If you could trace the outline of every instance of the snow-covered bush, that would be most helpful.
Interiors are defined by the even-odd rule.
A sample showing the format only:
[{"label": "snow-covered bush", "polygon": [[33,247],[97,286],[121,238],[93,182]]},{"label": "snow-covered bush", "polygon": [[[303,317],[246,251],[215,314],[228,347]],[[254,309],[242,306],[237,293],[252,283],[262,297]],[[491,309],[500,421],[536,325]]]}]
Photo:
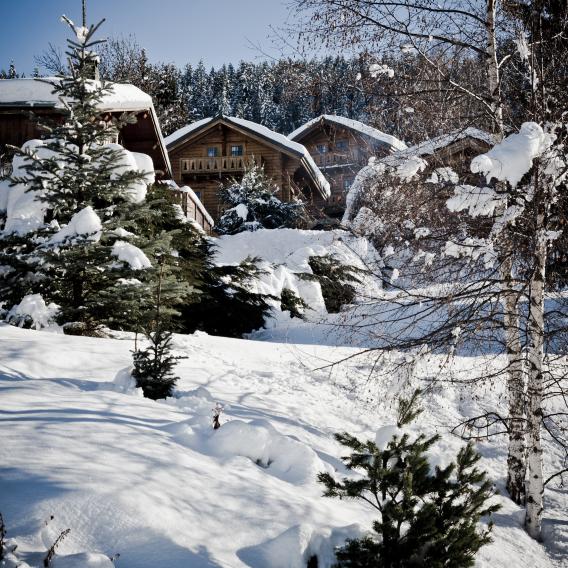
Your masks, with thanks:
[{"label": "snow-covered bush", "polygon": [[53,303],[46,304],[41,294],[32,294],[24,297],[19,304],[12,306],[5,319],[9,322],[20,327],[33,327],[36,329],[49,326],[53,322],[59,311],[59,306]]},{"label": "snow-covered bush", "polygon": [[230,235],[245,231],[255,231],[262,228],[273,229],[287,227],[295,227],[304,213],[304,208],[301,201],[283,202],[275,195],[280,191],[266,175],[263,167],[255,164],[246,169],[241,181],[234,180],[227,186],[220,188],[220,200],[228,206],[219,220],[215,228],[218,233]]},{"label": "snow-covered bush", "polygon": [[334,257],[330,255],[312,256],[309,259],[309,265],[313,272],[301,275],[302,278],[317,281],[320,285],[326,308],[328,313],[338,313],[342,306],[352,303],[355,299],[356,295],[356,290],[354,284],[361,282],[360,276],[365,270],[351,265],[344,264]]}]

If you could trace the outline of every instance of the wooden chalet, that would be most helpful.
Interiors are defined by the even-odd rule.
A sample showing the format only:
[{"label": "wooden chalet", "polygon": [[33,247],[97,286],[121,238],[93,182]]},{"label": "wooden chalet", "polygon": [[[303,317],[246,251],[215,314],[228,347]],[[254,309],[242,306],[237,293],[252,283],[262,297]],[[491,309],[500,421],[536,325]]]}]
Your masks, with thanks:
[{"label": "wooden chalet", "polygon": [[[53,93],[53,87],[45,81],[57,81],[56,77],[41,79],[10,79],[0,80],[0,156],[9,154],[6,150],[7,145],[20,146],[28,140],[41,137],[42,133],[37,127],[37,120],[43,118],[62,119],[67,111],[57,95]],[[159,179],[171,177],[171,167],[151,97],[133,85],[114,83],[110,93],[104,97],[99,106],[102,113],[117,116],[125,112],[135,113],[136,123],[125,125],[121,130],[117,142],[123,145],[127,150],[148,154],[152,159]]]},{"label": "wooden chalet", "polygon": [[394,151],[405,149],[406,145],[395,137],[382,132],[358,121],[335,115],[321,115],[298,128],[288,136],[290,140],[301,143],[307,148],[317,165],[330,183],[331,194],[328,200],[319,204],[329,217],[341,217],[345,208],[345,198],[357,174],[368,162],[369,158],[373,156],[381,158],[390,154]]},{"label": "wooden chalet", "polygon": [[239,179],[250,164],[255,163],[263,166],[266,173],[280,189],[279,200],[289,201],[296,196],[310,203],[326,200],[329,195],[329,184],[304,146],[259,124],[236,117],[218,116],[201,120],[180,129],[166,138],[166,143],[172,165],[174,181],[180,186],[188,185],[192,188],[214,219],[219,219],[224,207],[218,196],[220,185],[232,179]]}]

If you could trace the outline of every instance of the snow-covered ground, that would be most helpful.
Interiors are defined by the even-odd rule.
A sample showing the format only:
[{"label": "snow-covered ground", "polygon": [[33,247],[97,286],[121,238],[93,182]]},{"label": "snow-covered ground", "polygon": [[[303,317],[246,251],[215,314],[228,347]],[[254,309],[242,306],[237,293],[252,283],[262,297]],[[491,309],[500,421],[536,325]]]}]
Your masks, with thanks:
[{"label": "snow-covered ground", "polygon": [[[333,433],[345,430],[361,437],[374,438],[379,428],[393,422],[395,394],[413,388],[407,377],[368,379],[373,358],[357,358],[335,368],[324,368],[331,362],[355,353],[355,349],[228,339],[199,334],[175,337],[176,348],[188,358],[180,362],[177,398],[158,403],[144,398],[131,388],[126,371],[131,361],[132,340],[83,338],[0,325],[0,420],[2,424],[0,450],[0,507],[10,536],[16,539],[21,560],[39,567],[46,549],[63,528],[72,530],[59,548],[55,566],[103,566],[100,556],[60,557],[84,553],[122,554],[115,564],[121,568],[303,567],[309,555],[319,554],[320,566],[330,566],[332,546],[370,525],[374,515],[361,504],[324,498],[315,477],[318,471],[343,470],[339,458],[345,451],[333,440]],[[546,493],[545,546],[532,541],[522,529],[522,510],[504,497],[496,497],[503,507],[495,516],[494,543],[481,550],[476,564],[482,567],[565,567],[568,554],[567,492],[552,486]],[[426,433],[441,432],[443,437],[432,457],[434,464],[452,459],[462,442],[448,432],[464,416],[495,404],[503,392],[499,387],[468,389],[448,387],[433,390],[424,400],[426,411],[412,429]],[[504,439],[479,444],[483,466],[504,494]],[[225,405],[219,431],[211,427],[212,410],[217,403]],[[413,382],[431,374],[432,359],[415,370]],[[458,370],[481,363],[471,358],[456,361]],[[45,527],[45,522],[52,514],[56,518]]]}]

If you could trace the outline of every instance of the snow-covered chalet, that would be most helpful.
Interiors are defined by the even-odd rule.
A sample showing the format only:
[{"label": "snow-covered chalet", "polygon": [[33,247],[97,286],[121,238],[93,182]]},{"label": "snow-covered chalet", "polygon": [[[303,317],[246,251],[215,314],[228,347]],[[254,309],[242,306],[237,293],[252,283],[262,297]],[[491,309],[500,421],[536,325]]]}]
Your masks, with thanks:
[{"label": "snow-covered chalet", "polygon": [[[67,110],[57,94],[53,94],[53,86],[45,81],[57,81],[57,77],[40,79],[26,78],[0,80],[0,156],[5,154],[7,145],[20,146],[28,140],[42,137],[42,133],[37,126],[37,120],[48,118],[52,119],[63,118]],[[121,130],[117,142],[123,145],[127,150],[146,154],[151,157],[159,177],[167,178],[171,176],[171,167],[161,131],[151,97],[135,86],[130,84],[113,83],[111,91],[103,97],[99,105],[101,113],[116,116],[128,111],[136,115],[136,123],[124,125]]]},{"label": "snow-covered chalet", "polygon": [[250,164],[255,163],[263,166],[266,173],[280,189],[279,199],[289,201],[295,197],[309,203],[324,202],[330,195],[329,184],[304,146],[262,125],[240,118],[221,115],[203,119],[182,128],[168,136],[165,140],[172,165],[173,179],[180,187],[189,186],[199,198],[213,218],[218,219],[224,207],[219,198],[219,185],[231,179],[239,179]]},{"label": "snow-covered chalet", "polygon": [[367,164],[370,157],[381,158],[397,151],[406,149],[406,145],[397,138],[356,120],[334,115],[322,115],[309,121],[288,135],[288,139],[304,145],[330,184],[330,195],[328,199],[317,203],[328,217],[341,217],[345,208],[345,198],[358,172]]}]

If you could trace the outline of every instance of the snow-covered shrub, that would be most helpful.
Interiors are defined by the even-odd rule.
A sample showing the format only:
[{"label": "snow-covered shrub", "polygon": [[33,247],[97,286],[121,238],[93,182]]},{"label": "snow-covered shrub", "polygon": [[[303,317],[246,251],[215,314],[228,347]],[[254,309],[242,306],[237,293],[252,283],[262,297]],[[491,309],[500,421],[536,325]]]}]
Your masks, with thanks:
[{"label": "snow-covered shrub", "polygon": [[328,473],[320,473],[318,478],[326,487],[325,496],[363,500],[371,505],[380,516],[373,524],[373,533],[358,539],[348,539],[346,544],[336,552],[338,568],[383,566],[393,568],[416,566],[457,566],[466,568],[475,565],[475,555],[480,548],[490,542],[491,523],[486,530],[478,530],[479,519],[498,510],[499,506],[486,503],[495,494],[485,474],[476,467],[480,457],[470,443],[460,450],[455,461],[446,467],[432,467],[428,459],[428,451],[439,439],[438,434],[429,438],[422,434],[412,441],[403,428],[421,412],[412,407],[417,399],[415,395],[411,402],[404,401],[399,408],[399,420],[396,426],[385,426],[374,441],[363,442],[346,433],[336,434],[336,439],[351,451],[351,455],[342,458],[347,468],[359,472],[356,478],[344,478],[340,481]]},{"label": "snow-covered shrub", "polygon": [[214,228],[220,234],[232,235],[244,231],[255,231],[262,228],[273,229],[287,227],[295,227],[304,212],[302,201],[283,202],[275,195],[280,191],[266,175],[263,167],[255,164],[246,169],[241,181],[234,180],[227,186],[222,187],[220,191],[220,199],[228,206]]},{"label": "snow-covered shrub", "polygon": [[24,297],[19,304],[13,306],[6,316],[6,320],[11,324],[26,328],[33,327],[37,329],[48,326],[53,322],[59,311],[59,306],[53,303],[46,304],[41,294],[32,294]]}]

